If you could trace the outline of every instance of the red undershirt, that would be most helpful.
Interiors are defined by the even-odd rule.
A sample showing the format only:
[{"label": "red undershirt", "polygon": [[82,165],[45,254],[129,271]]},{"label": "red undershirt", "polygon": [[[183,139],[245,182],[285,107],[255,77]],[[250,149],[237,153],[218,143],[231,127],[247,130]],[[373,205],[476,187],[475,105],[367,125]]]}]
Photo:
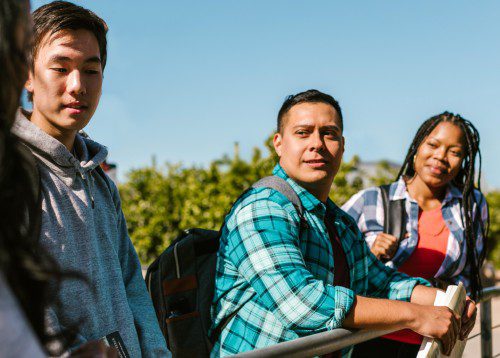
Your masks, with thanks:
[{"label": "red undershirt", "polygon": [[334,286],[341,286],[346,288],[350,288],[350,276],[349,269],[346,256],[344,251],[339,237],[335,228],[333,214],[332,216],[328,211],[324,221],[331,242],[334,259]]},{"label": "red undershirt", "polygon": [[[407,261],[399,268],[399,272],[403,272],[413,277],[421,277],[425,279],[432,279],[439,269],[446,255],[448,239],[450,232],[443,218],[441,207],[428,211],[419,210],[418,227],[418,242],[417,246]],[[411,344],[421,344],[422,340],[422,336],[408,329],[405,329],[382,337]]]},{"label": "red undershirt", "polygon": [[[324,221],[332,247],[333,254],[334,258],[334,286],[341,286],[346,288],[350,288],[350,277],[348,264],[347,259],[340,240],[335,227],[333,215],[328,211],[325,217]],[[322,356],[322,358],[341,358],[341,351],[337,351]]]}]

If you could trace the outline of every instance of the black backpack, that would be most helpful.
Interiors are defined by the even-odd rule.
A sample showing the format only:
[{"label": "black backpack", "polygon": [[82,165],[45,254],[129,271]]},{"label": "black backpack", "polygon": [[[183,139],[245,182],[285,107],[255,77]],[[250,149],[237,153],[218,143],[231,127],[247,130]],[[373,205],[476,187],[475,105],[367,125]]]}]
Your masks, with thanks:
[{"label": "black backpack", "polygon": [[[222,330],[236,312],[224,320],[213,332],[209,338],[208,331],[212,323],[210,312],[214,292],[217,255],[221,230],[217,231],[195,228],[184,231],[149,267],[145,279],[160,325],[168,346],[174,357],[208,357],[214,343]],[[253,184],[251,188],[269,188],[279,191],[294,205],[301,219],[301,225],[305,222],[303,218],[303,207],[297,195],[288,183],[282,178],[274,176],[264,178]],[[249,189],[239,196],[244,195]]]},{"label": "black backpack", "polygon": [[[406,233],[406,220],[405,199],[393,200],[392,202],[389,198],[390,188],[390,184],[386,185],[379,186],[381,192],[384,211],[384,223],[383,232],[395,236],[398,240],[398,245],[404,237]],[[381,262],[387,262],[387,259],[382,259]]]},{"label": "black backpack", "polygon": [[405,199],[394,200],[392,201],[389,199],[390,185],[382,185],[380,187],[382,198],[383,205],[384,209],[384,227],[383,232],[395,236],[399,241],[403,239],[406,232],[406,220]]}]

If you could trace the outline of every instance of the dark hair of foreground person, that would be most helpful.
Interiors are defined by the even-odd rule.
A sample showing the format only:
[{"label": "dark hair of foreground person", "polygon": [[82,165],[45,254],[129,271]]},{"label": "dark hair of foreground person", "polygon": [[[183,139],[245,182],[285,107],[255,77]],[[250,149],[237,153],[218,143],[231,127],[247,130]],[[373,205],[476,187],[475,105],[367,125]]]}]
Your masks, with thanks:
[{"label": "dark hair of foreground person", "polygon": [[32,329],[44,347],[52,347],[52,353],[60,352],[72,338],[69,328],[66,332],[47,332],[45,316],[47,307],[58,304],[55,294],[63,279],[79,275],[71,273],[63,273],[55,261],[40,244],[38,238],[40,222],[40,208],[38,198],[39,179],[34,161],[10,130],[15,117],[24,83],[27,78],[28,65],[27,56],[31,43],[31,30],[29,26],[29,2],[24,0],[1,0],[0,5],[0,168],[0,270],[18,301]]}]

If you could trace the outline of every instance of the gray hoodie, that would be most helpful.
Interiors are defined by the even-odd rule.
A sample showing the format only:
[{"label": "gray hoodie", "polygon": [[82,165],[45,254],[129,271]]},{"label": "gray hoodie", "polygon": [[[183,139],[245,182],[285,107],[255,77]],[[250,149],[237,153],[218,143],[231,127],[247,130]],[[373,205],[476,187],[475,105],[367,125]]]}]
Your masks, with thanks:
[{"label": "gray hoodie", "polygon": [[97,171],[107,155],[107,148],[77,133],[74,146],[76,157],[69,152],[65,146],[30,122],[20,110],[12,130],[32,152],[37,160],[41,180],[42,212],[41,240],[57,260],[63,269],[76,270],[82,273],[88,278],[91,287],[77,280],[65,280],[60,291],[61,308],[55,308],[55,316],[62,327],[72,326],[81,320],[78,330],[80,341],[99,339],[114,332],[118,331],[131,357],[161,357],[169,355],[149,296],[143,279],[139,260],[129,237],[118,191],[113,182]]}]

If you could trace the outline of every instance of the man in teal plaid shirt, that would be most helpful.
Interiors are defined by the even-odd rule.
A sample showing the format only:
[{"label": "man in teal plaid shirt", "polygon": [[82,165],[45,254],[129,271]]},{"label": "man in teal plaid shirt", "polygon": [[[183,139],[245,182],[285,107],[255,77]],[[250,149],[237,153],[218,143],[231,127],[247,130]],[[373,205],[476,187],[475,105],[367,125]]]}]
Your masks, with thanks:
[{"label": "man in teal plaid shirt", "polygon": [[328,198],[334,178],[340,166],[344,150],[343,121],[340,106],[333,97],[315,90],[310,90],[287,98],[278,115],[278,130],[274,137],[274,147],[280,159],[272,174],[284,178],[298,196],[304,209],[302,219],[292,203],[280,192],[267,188],[254,188],[245,193],[235,204],[226,219],[222,232],[217,264],[216,286],[212,309],[213,331],[218,327],[221,331],[212,351],[212,356],[230,355],[337,328],[398,329],[409,328],[423,335],[440,339],[446,352],[450,351],[457,337],[465,335],[472,327],[475,314],[475,306],[468,310],[460,320],[448,307],[433,307],[436,291],[424,279],[410,277],[385,266],[371,254],[354,221]]}]

